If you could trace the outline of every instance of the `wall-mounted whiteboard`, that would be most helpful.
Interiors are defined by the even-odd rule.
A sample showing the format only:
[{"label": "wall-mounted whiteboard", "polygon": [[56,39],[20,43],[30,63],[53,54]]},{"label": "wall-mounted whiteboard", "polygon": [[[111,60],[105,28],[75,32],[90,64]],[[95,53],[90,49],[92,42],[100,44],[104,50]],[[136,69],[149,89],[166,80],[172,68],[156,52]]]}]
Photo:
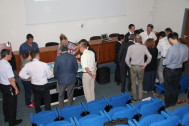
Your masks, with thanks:
[{"label": "wall-mounted whiteboard", "polygon": [[70,21],[79,20],[90,19],[107,17],[122,16],[126,15],[126,0],[25,0],[25,10],[26,24],[33,24],[50,23],[55,22]]}]

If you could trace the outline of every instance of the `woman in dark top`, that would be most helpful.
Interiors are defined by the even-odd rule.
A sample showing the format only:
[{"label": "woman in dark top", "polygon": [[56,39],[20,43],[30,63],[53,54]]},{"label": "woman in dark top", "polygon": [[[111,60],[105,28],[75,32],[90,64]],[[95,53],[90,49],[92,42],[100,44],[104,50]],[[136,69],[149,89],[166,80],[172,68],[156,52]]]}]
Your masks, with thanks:
[{"label": "woman in dark top", "polygon": [[[153,93],[154,89],[156,75],[157,61],[158,51],[156,47],[155,46],[155,41],[152,39],[150,38],[146,40],[145,44],[148,49],[148,50],[152,56],[151,62],[147,65],[144,72],[143,86],[143,90],[146,94],[147,92],[148,91],[152,91]],[[147,57],[145,57],[145,60],[147,60]]]}]

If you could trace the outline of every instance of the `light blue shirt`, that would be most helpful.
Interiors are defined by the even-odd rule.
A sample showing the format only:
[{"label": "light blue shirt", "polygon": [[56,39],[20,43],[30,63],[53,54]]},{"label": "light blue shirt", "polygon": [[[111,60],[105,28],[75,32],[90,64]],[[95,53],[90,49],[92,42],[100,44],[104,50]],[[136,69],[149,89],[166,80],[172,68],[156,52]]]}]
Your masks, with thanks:
[{"label": "light blue shirt", "polygon": [[8,79],[11,78],[15,77],[14,76],[14,74],[11,66],[9,62],[3,59],[1,60],[0,61],[0,83],[4,85],[10,85],[10,83]]},{"label": "light blue shirt", "polygon": [[178,42],[174,44],[173,45],[173,46],[169,48],[168,52],[167,53],[166,58],[163,62],[163,65],[166,65],[166,67],[171,69],[182,68],[183,62],[187,61],[189,56],[189,51],[187,46],[186,45],[179,42]]}]

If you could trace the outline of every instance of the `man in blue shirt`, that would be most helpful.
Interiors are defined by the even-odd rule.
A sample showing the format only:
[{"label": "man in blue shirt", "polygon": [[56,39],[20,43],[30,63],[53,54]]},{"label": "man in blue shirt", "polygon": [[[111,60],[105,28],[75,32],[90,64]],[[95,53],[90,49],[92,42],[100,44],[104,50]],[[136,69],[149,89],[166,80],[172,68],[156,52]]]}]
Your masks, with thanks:
[{"label": "man in blue shirt", "polygon": [[73,96],[74,88],[76,80],[76,75],[78,68],[77,60],[76,59],[74,55],[68,53],[68,47],[64,45],[61,45],[60,47],[60,51],[61,55],[57,56],[55,60],[54,71],[54,77],[57,78],[58,85],[59,97],[59,108],[62,109],[64,104],[64,97],[65,91],[67,88],[68,104],[68,105],[72,105],[73,100]]},{"label": "man in blue shirt", "polygon": [[36,50],[39,54],[39,50],[38,45],[36,42],[33,42],[34,38],[32,34],[28,34],[26,37],[27,41],[26,39],[26,42],[25,42],[21,45],[19,49],[19,53],[21,60],[23,59],[23,55],[29,50]]},{"label": "man in blue shirt", "polygon": [[178,34],[176,33],[171,33],[168,35],[168,39],[172,47],[170,47],[167,53],[166,57],[163,62],[163,66],[164,64],[166,66],[164,70],[164,77],[165,95],[165,101],[166,107],[174,106],[176,103],[178,98],[179,88],[179,84],[182,73],[183,62],[186,62],[188,59],[188,55],[189,51],[187,46],[186,45],[179,42],[178,41]]}]

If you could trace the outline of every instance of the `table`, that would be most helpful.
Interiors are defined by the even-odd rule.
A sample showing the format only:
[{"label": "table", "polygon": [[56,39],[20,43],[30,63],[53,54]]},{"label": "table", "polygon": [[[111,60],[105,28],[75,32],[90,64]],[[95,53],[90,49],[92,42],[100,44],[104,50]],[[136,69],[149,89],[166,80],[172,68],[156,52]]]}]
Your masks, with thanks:
[{"label": "table", "polygon": [[[115,38],[110,38],[112,39],[108,41],[100,40],[102,39],[89,41],[89,45],[95,50],[97,56],[98,62],[98,64],[101,64],[111,62],[114,60],[115,54],[115,45],[117,41],[117,37],[113,37]],[[52,62],[54,62],[57,55],[57,45],[55,46],[45,47],[39,48],[40,52],[40,60],[47,63]],[[17,74],[19,73],[21,64],[21,60],[19,55],[19,51],[16,51],[14,52],[16,65],[17,70]]]}]

